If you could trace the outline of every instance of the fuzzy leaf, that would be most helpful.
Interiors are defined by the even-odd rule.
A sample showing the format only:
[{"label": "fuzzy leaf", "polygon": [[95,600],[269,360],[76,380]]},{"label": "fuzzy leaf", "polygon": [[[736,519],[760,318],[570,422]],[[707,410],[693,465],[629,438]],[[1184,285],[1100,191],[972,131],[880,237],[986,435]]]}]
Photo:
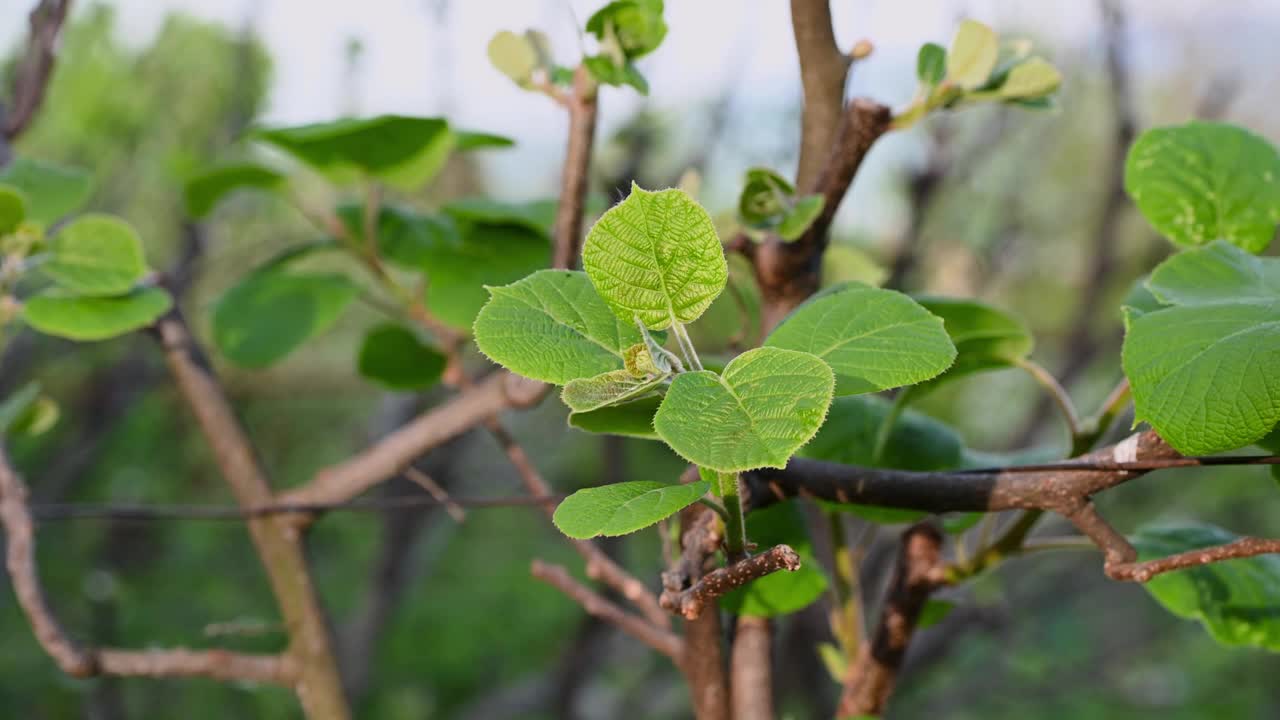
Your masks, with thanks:
[{"label": "fuzzy leaf", "polygon": [[727,281],[727,264],[711,218],[687,193],[677,189],[648,192],[633,184],[630,196],[603,215],[588,234],[583,254],[583,265],[598,293],[620,318],[630,323],[638,316],[650,330],[665,329],[674,322],[687,323],[697,319],[723,290]]},{"label": "fuzzy leaf", "polygon": [[904,294],[853,283],[832,287],[798,307],[765,341],[767,346],[805,351],[825,360],[837,374],[837,395],[861,394],[922,382],[938,375],[949,368],[957,353],[943,326],[943,321]]},{"label": "fuzzy leaf", "polygon": [[1195,121],[1181,126],[1158,128],[1144,132],[1130,148],[1125,167],[1125,188],[1151,226],[1175,243],[1187,246],[1206,245],[1219,237],[1253,253],[1260,253],[1271,243],[1280,220],[1280,154],[1270,142],[1242,128],[1226,124]]},{"label": "fuzzy leaf", "polygon": [[974,90],[986,84],[996,66],[999,51],[997,35],[988,26],[973,20],[964,20],[954,36],[946,61],[947,79],[965,90]]},{"label": "fuzzy leaf", "polygon": [[491,298],[478,315],[474,328],[476,342],[480,350],[493,361],[523,376],[562,385],[572,380],[623,368],[623,351],[643,340],[636,325],[618,318],[596,293],[584,273],[543,269],[511,285],[489,288]]},{"label": "fuzzy leaf", "polygon": [[488,59],[493,66],[518,85],[526,87],[531,83],[533,73],[539,66],[538,50],[526,36],[507,31],[500,31],[490,41],[487,48]]},{"label": "fuzzy leaf", "polygon": [[707,481],[670,485],[652,481],[634,481],[578,490],[560,503],[553,516],[553,522],[566,536],[577,539],[587,539],[599,536],[620,536],[648,527],[696,502],[709,490],[711,483]]},{"label": "fuzzy leaf", "polygon": [[561,396],[564,403],[575,413],[588,412],[634,399],[660,387],[666,376],[638,377],[626,369],[606,372],[589,378],[582,378],[571,380],[563,388]]},{"label": "fuzzy leaf", "polygon": [[784,467],[790,456],[812,438],[825,419],[834,388],[834,376],[826,363],[807,353],[777,348],[756,348],[733,359],[721,375],[708,371],[677,374],[653,422],[658,434],[678,455],[700,466],[721,472],[738,472],[764,467]]},{"label": "fuzzy leaf", "polygon": [[777,233],[783,240],[792,241],[800,238],[819,216],[824,208],[825,198],[821,195],[810,195],[801,198],[785,213],[777,227]]},{"label": "fuzzy leaf", "polygon": [[1061,73],[1050,63],[1037,57],[1018,64],[1009,73],[1007,78],[1001,85],[998,91],[1000,96],[1007,99],[1029,100],[1043,97],[1056,91],[1061,83]]}]

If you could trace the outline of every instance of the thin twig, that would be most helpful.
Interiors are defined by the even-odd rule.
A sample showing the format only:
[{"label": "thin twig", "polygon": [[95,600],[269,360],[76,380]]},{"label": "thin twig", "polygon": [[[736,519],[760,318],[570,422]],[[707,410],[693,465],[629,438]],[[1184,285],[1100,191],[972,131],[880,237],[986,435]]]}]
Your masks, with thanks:
[{"label": "thin twig", "polygon": [[799,569],[801,565],[800,557],[788,545],[778,545],[765,552],[712,571],[697,581],[689,588],[676,592],[664,591],[660,599],[663,607],[690,620],[699,617],[706,606],[718,598],[758,578],[783,570],[791,572]]},{"label": "thin twig", "polygon": [[456,522],[463,523],[466,518],[466,513],[462,506],[451,498],[445,489],[438,484],[431,476],[411,465],[405,468],[404,473],[405,477],[421,487],[438,502],[445,507],[446,511]]}]

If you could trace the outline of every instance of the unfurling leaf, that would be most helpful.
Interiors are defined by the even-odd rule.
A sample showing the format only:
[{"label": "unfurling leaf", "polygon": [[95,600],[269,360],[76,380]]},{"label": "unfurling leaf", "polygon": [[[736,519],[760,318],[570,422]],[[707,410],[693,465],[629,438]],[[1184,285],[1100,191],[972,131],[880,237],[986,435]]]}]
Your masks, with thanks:
[{"label": "unfurling leaf", "polygon": [[663,384],[667,376],[638,377],[626,369],[606,372],[589,378],[581,378],[569,381],[562,390],[562,401],[574,412],[588,412],[634,399],[656,389]]},{"label": "unfurling leaf", "polygon": [[577,539],[587,539],[598,536],[616,536],[628,534],[652,525],[694,503],[707,493],[711,485],[709,481],[698,481],[687,484],[668,485],[652,481],[634,481],[578,490],[560,503],[553,516],[553,523],[567,536]]},{"label": "unfurling leaf", "polygon": [[614,0],[593,14],[586,23],[586,30],[604,44],[614,44],[627,59],[634,59],[654,51],[666,36],[667,26],[663,18],[663,0]]},{"label": "unfurling leaf", "polygon": [[511,285],[489,288],[491,298],[476,318],[474,329],[477,346],[491,360],[523,376],[559,385],[623,368],[623,353],[629,347],[643,341],[636,325],[615,315],[595,291],[584,273],[543,269]]},{"label": "unfurling leaf", "polygon": [[973,20],[964,20],[957,31],[946,59],[946,76],[952,83],[966,90],[974,90],[986,84],[996,66],[999,49],[997,35],[990,27]]},{"label": "unfurling leaf", "polygon": [[520,86],[527,87],[531,82],[533,72],[540,66],[538,50],[526,35],[521,35],[508,31],[500,31],[490,41],[487,48],[488,58],[494,67]]},{"label": "unfurling leaf", "polygon": [[810,195],[799,199],[784,215],[777,227],[778,234],[783,240],[792,241],[799,239],[820,215],[824,207],[825,201],[823,195]]},{"label": "unfurling leaf", "polygon": [[677,374],[653,422],[659,436],[681,457],[704,468],[729,473],[765,467],[784,467],[792,454],[812,438],[825,419],[834,388],[834,375],[823,361],[807,353],[768,347],[747,351],[730,362],[722,375],[706,371]]},{"label": "unfurling leaf", "polygon": [[1226,124],[1195,121],[1184,125],[1146,130],[1130,148],[1125,167],[1125,188],[1145,218],[1156,230],[1178,245],[1200,246],[1222,238],[1248,251],[1260,254],[1271,242],[1280,223],[1280,154],[1270,142],[1244,129]]},{"label": "unfurling leaf", "polygon": [[638,317],[649,329],[662,330],[674,322],[685,323],[695,321],[723,290],[727,281],[727,263],[713,223],[706,211],[684,192],[677,189],[648,192],[633,184],[630,196],[603,215],[588,233],[583,253],[583,266],[600,296],[619,317],[629,323]]},{"label": "unfurling leaf", "polygon": [[824,291],[796,309],[766,340],[765,345],[808,352],[826,361],[837,374],[837,395],[861,394],[922,382],[938,375],[950,366],[956,355],[956,350],[946,332],[942,321],[909,297],[897,292],[851,283]]}]

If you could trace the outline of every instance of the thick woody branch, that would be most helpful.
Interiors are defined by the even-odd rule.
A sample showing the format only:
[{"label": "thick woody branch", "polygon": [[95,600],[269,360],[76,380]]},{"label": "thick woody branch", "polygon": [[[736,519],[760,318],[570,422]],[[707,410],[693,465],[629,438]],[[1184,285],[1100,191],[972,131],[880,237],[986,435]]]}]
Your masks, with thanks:
[{"label": "thick woody branch", "polygon": [[824,207],[819,216],[799,239],[793,242],[771,239],[754,250],[754,259],[757,279],[766,300],[766,328],[772,328],[792,309],[819,288],[821,276],[821,260],[828,243],[828,235],[836,213],[853,179],[871,147],[889,128],[891,113],[889,108],[873,101],[861,98],[852,100],[842,115],[829,142],[820,172],[812,184],[801,182],[797,184],[805,193],[816,192],[824,196]]},{"label": "thick woody branch", "polygon": [[788,545],[779,545],[764,553],[750,557],[728,566],[716,569],[696,581],[691,587],[679,591],[665,590],[660,599],[662,607],[691,619],[699,617],[706,606],[722,596],[756,579],[782,570],[797,571],[801,565],[800,557]]},{"label": "thick woody branch", "polygon": [[774,720],[775,714],[773,692],[774,688],[772,660],[773,652],[773,624],[771,619],[751,616],[739,616],[736,621],[730,659],[732,714],[733,720]]},{"label": "thick woody branch", "polygon": [[843,94],[851,58],[840,50],[836,43],[828,0],[791,0],[792,23],[797,53],[799,58],[804,101],[802,116],[802,132],[796,187],[808,189],[820,171],[833,143],[843,104]]},{"label": "thick woody branch", "polygon": [[942,557],[942,535],[935,527],[922,523],[908,529],[902,536],[895,566],[882,612],[870,643],[862,646],[856,659],[847,672],[838,712],[839,717],[857,717],[867,715],[880,715],[891,693],[921,612],[931,593],[945,582],[945,567]]},{"label": "thick woody branch", "polygon": [[[706,612],[684,623],[685,660],[681,667],[689,688],[695,716],[699,720],[729,720],[731,709],[728,678],[725,670],[721,619],[719,612]],[[704,505],[695,504],[680,512],[681,554],[671,568],[663,574],[663,586],[668,591],[677,591],[690,586],[700,578],[708,561],[717,551],[721,543],[717,516]]]},{"label": "thick woody branch", "polygon": [[684,655],[683,641],[676,635],[668,630],[658,627],[641,617],[628,613],[595,592],[573,579],[562,566],[550,565],[536,559],[532,562],[531,571],[533,576],[555,587],[583,607],[586,612],[612,624],[643,643],[671,658],[679,665]]},{"label": "thick woody branch", "polygon": [[[349,715],[330,641],[329,630],[309,573],[298,528],[284,516],[253,517],[248,523],[250,534],[267,575],[290,638],[289,654],[299,669],[294,688],[308,717],[341,720]],[[155,327],[168,366],[183,399],[194,416],[222,474],[241,507],[249,509],[272,504],[274,498],[265,473],[257,459],[255,451],[210,366],[190,334],[180,314],[175,310],[160,320]]]},{"label": "thick woody branch", "polygon": [[569,112],[570,123],[567,150],[562,173],[560,201],[555,218],[553,268],[574,269],[580,255],[584,209],[598,106],[594,83],[584,65],[575,70],[573,94],[564,100]]},{"label": "thick woody branch", "polygon": [[29,35],[26,49],[16,68],[11,96],[6,107],[0,107],[0,166],[8,162],[8,142],[14,139],[24,131],[35,115],[44,99],[56,58],[60,35],[70,8],[71,0],[41,0],[29,15]]},{"label": "thick woody branch", "polygon": [[289,686],[293,685],[295,674],[287,656],[250,655],[220,650],[159,649],[137,651],[109,648],[83,648],[69,638],[49,607],[40,584],[36,565],[34,527],[27,503],[28,490],[0,447],[0,521],[5,531],[6,565],[17,600],[40,645],[64,673],[79,678],[106,675],[160,677],[206,677],[221,680],[249,681]]}]

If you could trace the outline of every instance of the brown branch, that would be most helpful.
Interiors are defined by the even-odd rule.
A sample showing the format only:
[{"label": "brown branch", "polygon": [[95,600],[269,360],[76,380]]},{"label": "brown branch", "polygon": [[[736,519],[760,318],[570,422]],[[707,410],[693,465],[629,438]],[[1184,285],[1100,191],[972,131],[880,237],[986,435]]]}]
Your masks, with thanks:
[{"label": "brown branch", "polygon": [[664,590],[660,600],[663,607],[688,619],[696,619],[706,606],[722,596],[756,579],[782,570],[797,571],[801,565],[800,557],[788,545],[779,545],[767,551],[715,570],[703,576],[690,587],[678,591]]},{"label": "brown branch", "polygon": [[56,58],[60,35],[70,8],[71,0],[41,0],[29,15],[29,35],[25,53],[18,63],[14,77],[14,82],[8,107],[0,106],[0,167],[8,162],[8,142],[17,138],[27,127],[37,112],[44,99]]},{"label": "brown branch", "polygon": [[553,268],[572,269],[577,265],[580,254],[584,208],[598,105],[594,83],[584,65],[579,66],[574,73],[574,90],[572,96],[566,99],[570,122],[568,144],[561,179],[561,194],[555,220]]},{"label": "brown branch", "polygon": [[828,0],[791,0],[791,11],[794,37],[799,60],[804,99],[802,115],[802,133],[796,186],[805,189],[810,188],[824,164],[833,143],[843,106],[843,95],[851,58],[840,50],[836,44]]},{"label": "brown branch", "polygon": [[765,302],[765,327],[770,330],[792,309],[819,288],[821,277],[821,260],[828,243],[828,234],[836,213],[854,177],[871,147],[889,128],[891,113],[888,107],[867,99],[859,98],[850,102],[846,111],[839,118],[837,130],[827,149],[822,169],[812,186],[798,184],[808,192],[818,192],[825,198],[822,212],[800,238],[793,242],[784,242],[775,238],[760,245],[754,252],[755,271]]},{"label": "brown branch", "polygon": [[321,470],[308,483],[283,493],[280,498],[281,504],[314,505],[341,503],[357,496],[377,484],[397,474],[420,456],[445,442],[482,424],[497,413],[510,408],[530,407],[542,399],[549,386],[499,371],[459,393],[447,402],[436,406],[402,427],[390,433],[364,451],[340,463]]},{"label": "brown branch", "polygon": [[740,616],[736,623],[730,661],[732,682],[730,687],[734,720],[771,720],[775,717],[773,696],[774,690],[772,661],[773,631],[772,622],[766,618],[750,616]]},{"label": "brown branch", "polygon": [[[730,720],[730,705],[729,684],[724,665],[722,626],[719,612],[705,612],[695,619],[686,621],[684,627],[685,659],[681,667],[689,688],[696,720]],[[716,515],[704,505],[695,504],[680,512],[682,553],[675,566],[663,573],[663,585],[668,590],[678,590],[694,583],[702,576],[705,564],[716,552],[721,542]]]},{"label": "brown branch", "polygon": [[683,641],[671,631],[656,626],[645,619],[627,612],[572,578],[562,566],[547,564],[535,558],[531,566],[533,576],[555,587],[581,605],[586,612],[613,624],[634,638],[680,663],[684,655]]},{"label": "brown branch", "polygon": [[81,678],[104,675],[162,677],[205,677],[222,680],[250,681],[289,686],[294,682],[296,671],[288,656],[249,655],[222,650],[155,649],[135,651],[111,648],[82,648],[69,638],[49,607],[39,581],[36,564],[34,526],[27,504],[28,490],[0,447],[0,523],[4,527],[6,546],[6,565],[17,600],[40,645],[62,671],[71,676]]},{"label": "brown branch", "polygon": [[[349,715],[331,645],[328,626],[310,575],[297,526],[286,517],[259,517],[248,520],[250,534],[268,577],[280,612],[291,637],[288,652],[299,670],[294,689],[308,717],[341,720]],[[175,310],[158,322],[155,329],[169,368],[181,395],[197,421],[220,470],[241,507],[249,508],[273,503],[274,496],[252,446],[206,360],[192,338],[180,314]]]},{"label": "brown branch", "polygon": [[856,659],[847,672],[838,712],[839,717],[881,714],[891,693],[921,612],[931,593],[945,581],[945,569],[941,554],[943,537],[932,525],[921,523],[906,530],[902,535],[893,576],[888,587],[885,603],[870,643],[862,646]]}]

